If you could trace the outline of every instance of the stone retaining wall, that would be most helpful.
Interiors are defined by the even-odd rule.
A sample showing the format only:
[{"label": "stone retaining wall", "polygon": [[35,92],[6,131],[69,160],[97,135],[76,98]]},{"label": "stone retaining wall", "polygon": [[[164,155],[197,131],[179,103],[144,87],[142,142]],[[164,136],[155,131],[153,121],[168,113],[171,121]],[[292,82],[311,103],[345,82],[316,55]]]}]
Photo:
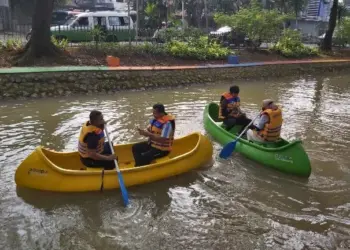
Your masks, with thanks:
[{"label": "stone retaining wall", "polygon": [[38,98],[56,96],[65,96],[74,94],[113,93],[120,90],[137,89],[141,90],[151,88],[168,87],[217,81],[244,79],[274,78],[283,76],[316,74],[328,72],[350,71],[350,61],[348,62],[330,62],[314,63],[292,64],[275,64],[246,67],[216,67],[170,70],[172,69],[142,70],[122,70],[100,71],[83,71],[61,72],[27,73],[4,73],[0,74],[0,99]]}]

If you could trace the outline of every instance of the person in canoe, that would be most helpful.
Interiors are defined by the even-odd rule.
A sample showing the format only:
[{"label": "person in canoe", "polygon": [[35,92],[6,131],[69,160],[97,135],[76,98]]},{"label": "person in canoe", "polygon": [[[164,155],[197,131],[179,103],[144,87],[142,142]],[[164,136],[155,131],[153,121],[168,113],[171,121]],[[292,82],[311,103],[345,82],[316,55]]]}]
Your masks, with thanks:
[{"label": "person in canoe", "polygon": [[231,86],[228,92],[223,93],[220,100],[219,117],[219,118],[223,120],[223,124],[226,126],[226,130],[230,130],[236,125],[241,125],[242,127],[240,132],[244,130],[244,129],[251,121],[251,120],[247,118],[245,114],[241,111],[240,106],[240,99],[239,94],[240,90],[238,86]]},{"label": "person in canoe", "polygon": [[87,167],[93,168],[96,167],[102,167],[106,170],[111,170],[115,168],[114,160],[116,159],[116,156],[112,153],[108,142],[105,142],[104,126],[105,122],[102,113],[99,111],[95,110],[90,112],[89,120],[83,124],[80,134],[79,140],[78,149],[80,156],[81,162]]},{"label": "person in canoe", "polygon": [[262,112],[257,120],[251,128],[247,132],[247,136],[248,140],[252,141],[263,142],[272,142],[276,141],[280,138],[282,123],[283,122],[281,109],[276,105],[274,103],[272,99],[263,100],[262,107]]},{"label": "person in canoe", "polygon": [[169,154],[172,148],[174,138],[175,128],[175,118],[165,112],[165,108],[163,104],[158,103],[153,106],[153,114],[154,118],[150,120],[150,123],[146,130],[143,130],[138,128],[138,132],[143,136],[148,137],[148,141],[138,143],[132,146],[132,150],[135,161],[135,167],[147,165],[151,163],[155,159],[163,157]]}]

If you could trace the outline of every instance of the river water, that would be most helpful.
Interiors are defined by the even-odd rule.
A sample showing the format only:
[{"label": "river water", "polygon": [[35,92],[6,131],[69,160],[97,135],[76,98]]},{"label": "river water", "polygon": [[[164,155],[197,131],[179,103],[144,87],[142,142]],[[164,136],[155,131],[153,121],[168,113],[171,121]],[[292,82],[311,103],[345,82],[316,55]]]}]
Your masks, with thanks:
[{"label": "river water", "polygon": [[350,249],[350,244],[350,100],[349,75],[304,77],[264,81],[234,82],[241,87],[242,108],[251,116],[257,113],[262,98],[273,98],[283,106],[284,112],[283,136],[288,139],[301,138],[312,162],[312,174],[308,180],[289,176],[259,165],[237,154],[227,160],[217,159],[221,146],[214,142],[214,165],[170,179],[128,189],[132,206],[124,210],[119,190],[78,194],[62,194],[15,188],[14,177],[16,167],[36,146],[43,145],[61,151],[76,150],[77,140],[81,124],[87,119],[90,109],[100,109],[110,123],[109,129],[114,142],[123,143],[140,140],[134,128],[145,127],[151,115],[151,106],[156,102],[163,102],[169,112],[177,116],[177,137],[199,130],[203,132],[202,113],[206,103],[218,99],[220,94],[229,87],[229,83],[223,83],[141,92],[121,92],[115,95],[5,102],[0,104],[0,249],[214,249]]}]

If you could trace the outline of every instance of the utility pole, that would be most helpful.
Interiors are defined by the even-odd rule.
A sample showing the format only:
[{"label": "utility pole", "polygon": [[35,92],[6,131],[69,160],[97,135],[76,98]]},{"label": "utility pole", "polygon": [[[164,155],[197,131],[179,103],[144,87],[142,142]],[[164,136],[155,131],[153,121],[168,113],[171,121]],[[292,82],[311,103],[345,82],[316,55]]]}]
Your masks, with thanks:
[{"label": "utility pole", "polygon": [[204,0],[204,6],[205,12],[206,26],[206,33],[210,32],[209,31],[208,25],[209,27],[208,23],[208,19],[207,6],[207,0]]},{"label": "utility pole", "polygon": [[139,22],[139,0],[136,0],[136,13],[137,11],[136,15],[137,13],[136,22],[136,41],[138,38]]},{"label": "utility pole", "polygon": [[128,27],[129,39],[129,46],[131,46],[131,24],[130,9],[130,0],[128,0],[128,13],[129,23]]},{"label": "utility pole", "polygon": [[185,29],[184,14],[184,0],[182,0],[182,25],[183,31]]}]

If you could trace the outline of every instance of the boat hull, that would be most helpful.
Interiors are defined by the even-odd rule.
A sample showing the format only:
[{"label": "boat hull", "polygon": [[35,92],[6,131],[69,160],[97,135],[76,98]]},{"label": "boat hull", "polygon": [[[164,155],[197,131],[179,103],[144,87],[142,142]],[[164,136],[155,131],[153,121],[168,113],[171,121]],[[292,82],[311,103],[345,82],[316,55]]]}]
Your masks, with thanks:
[{"label": "boat hull", "polygon": [[[311,173],[311,166],[309,158],[304,149],[300,140],[289,142],[282,140],[280,143],[281,146],[270,144],[258,144],[242,138],[237,142],[235,151],[240,153],[250,159],[269,167],[291,174],[305,177],[309,177]],[[236,134],[223,128],[217,117],[219,106],[215,103],[210,103],[205,107],[204,116],[204,126],[207,132],[217,141],[222,145],[224,145],[235,140],[236,138]]]},{"label": "boat hull", "polygon": [[[18,186],[31,188],[40,190],[62,192],[74,192],[95,191],[100,190],[102,182],[105,189],[114,189],[119,188],[119,184],[116,172],[116,170],[105,170],[102,178],[102,169],[96,169],[80,170],[83,166],[80,161],[78,152],[57,152],[37,147],[19,166],[16,171],[15,177],[15,181]],[[158,159],[155,163],[145,166],[139,167],[135,167],[131,150],[133,144],[115,145],[115,151],[118,158],[125,185],[128,187],[152,182],[181,174],[197,168],[211,162],[213,149],[212,145],[208,138],[198,133],[194,133],[174,141],[173,149],[171,153],[168,157]]]}]

